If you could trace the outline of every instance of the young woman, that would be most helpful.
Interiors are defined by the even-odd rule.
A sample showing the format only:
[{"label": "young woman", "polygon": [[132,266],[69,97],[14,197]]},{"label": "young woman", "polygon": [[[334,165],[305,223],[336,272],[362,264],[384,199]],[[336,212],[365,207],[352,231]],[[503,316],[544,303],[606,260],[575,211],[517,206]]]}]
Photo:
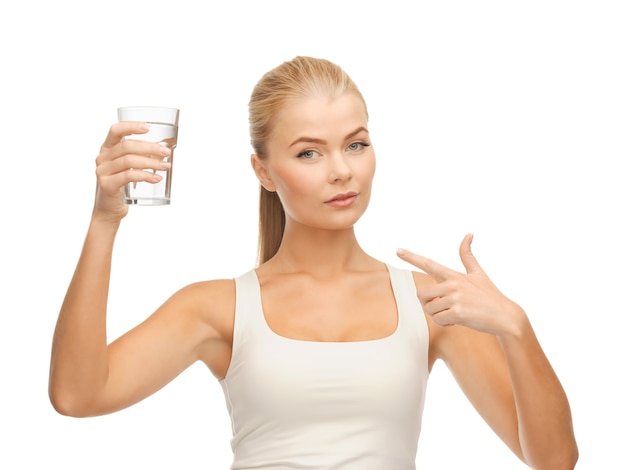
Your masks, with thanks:
[{"label": "young woman", "polygon": [[113,246],[117,230],[128,209],[122,201],[122,187],[129,182],[158,180],[148,169],[164,169],[169,165],[152,156],[169,152],[157,144],[123,139],[148,129],[143,123],[114,123],[97,157],[97,189],[93,213],[80,259],[60,313],[53,340],[49,397],[58,413],[79,417],[111,413],[129,406],[154,393],[196,361],[203,361],[223,386],[233,426],[234,469],[262,468],[271,469],[414,469],[427,378],[435,360],[442,358],[477,411],[518,457],[535,469],[572,469],[578,458],[568,400],[538,341],[523,309],[500,293],[480,267],[471,250],[471,236],[464,237],[459,250],[466,273],[457,272],[402,249],[397,256],[419,268],[419,272],[399,269],[370,257],[359,245],[353,228],[368,206],[375,169],[375,156],[368,129],[368,111],[359,90],[341,68],[325,60],[298,57],[265,74],[254,89],[249,104],[253,170],[261,183],[259,265],[238,278],[194,283],[178,291],[141,324],[108,345],[105,318]]}]

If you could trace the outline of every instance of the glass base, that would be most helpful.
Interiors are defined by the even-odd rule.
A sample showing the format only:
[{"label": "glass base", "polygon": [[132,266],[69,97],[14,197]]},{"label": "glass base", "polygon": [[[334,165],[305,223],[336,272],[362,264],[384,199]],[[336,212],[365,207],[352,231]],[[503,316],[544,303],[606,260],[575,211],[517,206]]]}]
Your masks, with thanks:
[{"label": "glass base", "polygon": [[170,199],[160,198],[125,198],[124,201],[127,205],[150,206],[155,206],[170,205]]}]

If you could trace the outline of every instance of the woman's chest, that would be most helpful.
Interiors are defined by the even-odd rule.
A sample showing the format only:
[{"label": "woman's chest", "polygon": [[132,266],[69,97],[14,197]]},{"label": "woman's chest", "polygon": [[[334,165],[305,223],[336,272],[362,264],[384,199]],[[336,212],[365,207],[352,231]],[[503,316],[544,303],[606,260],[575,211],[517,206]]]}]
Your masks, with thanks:
[{"label": "woman's chest", "polygon": [[276,286],[263,290],[262,297],[263,312],[266,323],[273,332],[286,338],[308,341],[337,342],[366,341],[388,337],[396,330],[398,323],[398,311],[393,292],[389,286],[382,286],[375,283],[364,283],[353,285],[325,285],[321,284]]}]

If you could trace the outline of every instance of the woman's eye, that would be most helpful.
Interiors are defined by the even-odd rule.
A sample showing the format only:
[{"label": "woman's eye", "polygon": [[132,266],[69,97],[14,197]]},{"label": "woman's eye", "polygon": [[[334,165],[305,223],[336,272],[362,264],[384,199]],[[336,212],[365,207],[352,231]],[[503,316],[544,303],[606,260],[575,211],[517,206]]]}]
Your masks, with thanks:
[{"label": "woman's eye", "polygon": [[307,150],[298,154],[298,158],[309,159],[311,159],[315,157],[317,153],[316,151],[312,150]]},{"label": "woman's eye", "polygon": [[360,150],[365,147],[369,146],[369,144],[364,142],[354,142],[348,146],[348,150],[352,151],[356,151]]}]

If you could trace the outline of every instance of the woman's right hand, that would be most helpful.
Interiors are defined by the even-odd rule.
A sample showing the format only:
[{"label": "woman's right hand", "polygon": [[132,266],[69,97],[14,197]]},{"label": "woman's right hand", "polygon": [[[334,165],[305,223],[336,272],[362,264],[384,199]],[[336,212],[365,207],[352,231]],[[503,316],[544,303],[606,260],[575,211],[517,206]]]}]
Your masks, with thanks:
[{"label": "woman's right hand", "polygon": [[97,185],[93,216],[112,222],[118,223],[128,212],[128,207],[123,201],[124,186],[129,183],[145,182],[154,184],[160,181],[161,177],[153,172],[143,170],[166,170],[171,164],[162,160],[172,152],[168,147],[155,143],[123,138],[135,134],[145,134],[149,129],[149,125],[141,122],[120,122],[112,125],[96,159],[96,167]]}]

